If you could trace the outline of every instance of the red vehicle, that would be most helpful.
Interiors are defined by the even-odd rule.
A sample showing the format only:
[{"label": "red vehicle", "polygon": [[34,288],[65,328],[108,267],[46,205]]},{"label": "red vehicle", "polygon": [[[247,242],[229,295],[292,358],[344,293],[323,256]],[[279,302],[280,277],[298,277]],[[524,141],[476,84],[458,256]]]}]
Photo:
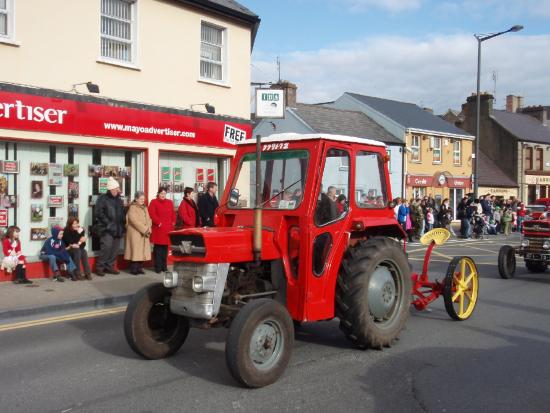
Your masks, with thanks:
[{"label": "red vehicle", "polygon": [[516,255],[524,258],[525,264],[528,271],[535,273],[545,272],[550,262],[550,198],[543,198],[535,200],[535,206],[540,207],[540,209],[528,206],[529,216],[523,221],[522,228],[522,237],[520,246],[514,247],[507,245],[502,246],[499,252],[498,261],[499,273],[502,278],[507,279],[514,277],[516,268]]},{"label": "red vehicle", "polygon": [[[295,324],[340,318],[340,327],[348,339],[359,348],[381,348],[392,345],[406,322],[411,302],[411,269],[400,240],[406,236],[394,217],[385,146],[380,142],[341,136],[282,134],[263,139],[260,148],[248,140],[238,148],[216,218],[216,227],[185,229],[171,233],[171,251],[175,262],[173,271],[165,273],[163,284],[152,284],[139,291],[129,305],[125,317],[125,334],[130,346],[140,355],[151,360],[173,355],[184,342],[191,327],[207,328],[219,326],[229,327],[226,348],[226,363],[233,377],[248,387],[260,387],[273,383],[284,372],[292,352]],[[458,294],[453,269],[447,282],[451,303],[466,293]],[[430,288],[425,275],[419,279],[418,297],[424,297],[420,290]],[[334,201],[339,194],[346,197],[345,207],[339,211]],[[421,309],[435,298],[430,296],[417,303]],[[261,149],[259,158],[255,149]]]}]

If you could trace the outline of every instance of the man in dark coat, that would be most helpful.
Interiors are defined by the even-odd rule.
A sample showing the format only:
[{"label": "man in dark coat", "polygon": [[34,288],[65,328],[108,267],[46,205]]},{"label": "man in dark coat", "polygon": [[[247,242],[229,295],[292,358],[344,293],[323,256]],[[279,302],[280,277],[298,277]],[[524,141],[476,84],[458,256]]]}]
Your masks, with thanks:
[{"label": "man in dark coat", "polygon": [[219,205],[218,201],[216,197],[217,185],[213,182],[208,182],[206,187],[206,191],[198,200],[198,209],[201,221],[202,226],[206,226],[211,227],[215,226],[214,223],[214,218],[215,212]]},{"label": "man in dark coat", "polygon": [[120,245],[120,239],[124,236],[125,230],[125,215],[123,202],[120,197],[120,190],[118,182],[112,177],[109,177],[107,185],[107,193],[101,195],[96,202],[94,209],[94,224],[93,231],[100,239],[100,248],[99,255],[96,262],[96,274],[103,277],[105,273],[112,274],[119,274],[114,265]]}]

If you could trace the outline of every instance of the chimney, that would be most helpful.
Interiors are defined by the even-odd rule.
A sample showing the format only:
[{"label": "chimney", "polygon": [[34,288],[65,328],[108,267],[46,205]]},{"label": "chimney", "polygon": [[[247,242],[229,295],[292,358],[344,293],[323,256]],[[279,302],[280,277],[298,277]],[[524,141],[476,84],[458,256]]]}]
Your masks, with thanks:
[{"label": "chimney", "polygon": [[428,107],[424,107],[423,110],[433,115],[434,113],[433,109]]},{"label": "chimney", "polygon": [[285,107],[296,107],[297,99],[297,86],[291,82],[282,80],[283,81],[271,85],[270,89],[280,89],[284,90],[285,102]]},{"label": "chimney", "polygon": [[541,122],[543,126],[548,126],[548,114],[547,107],[542,106],[538,105],[540,106],[529,106],[521,110],[521,113],[526,114],[535,118]]},{"label": "chimney", "polygon": [[506,111],[511,113],[515,113],[519,111],[523,106],[524,97],[512,95],[507,95],[506,100]]}]

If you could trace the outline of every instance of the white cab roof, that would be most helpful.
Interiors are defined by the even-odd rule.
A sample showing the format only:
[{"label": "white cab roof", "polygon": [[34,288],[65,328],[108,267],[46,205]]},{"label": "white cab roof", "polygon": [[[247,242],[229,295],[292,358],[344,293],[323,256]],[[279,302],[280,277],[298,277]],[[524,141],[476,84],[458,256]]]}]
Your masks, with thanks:
[{"label": "white cab roof", "polygon": [[[353,137],[340,135],[326,134],[308,134],[286,133],[279,134],[273,134],[267,137],[262,137],[261,142],[264,143],[268,143],[292,141],[298,141],[318,139],[329,140],[352,143],[356,143],[376,146],[387,147],[384,143],[370,139]],[[255,137],[238,143],[240,145],[247,144],[251,144],[255,142]]]}]

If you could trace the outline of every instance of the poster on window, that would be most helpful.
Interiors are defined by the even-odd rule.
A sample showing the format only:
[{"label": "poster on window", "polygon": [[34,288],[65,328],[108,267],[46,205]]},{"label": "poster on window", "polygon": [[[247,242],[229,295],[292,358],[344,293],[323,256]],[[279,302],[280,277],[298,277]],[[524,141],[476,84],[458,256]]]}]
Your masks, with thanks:
[{"label": "poster on window", "polygon": [[107,191],[108,178],[99,178],[98,183],[98,190],[100,194],[105,194]]},{"label": "poster on window", "polygon": [[79,213],[79,205],[75,203],[72,203],[68,204],[68,218],[73,217],[78,219]]},{"label": "poster on window", "polygon": [[6,209],[0,209],[0,227],[7,227],[8,225],[8,210]]},{"label": "poster on window", "polygon": [[48,218],[48,227],[51,228],[57,226],[64,227],[66,222],[64,217],[59,217],[55,216],[57,217],[52,217]]},{"label": "poster on window", "polygon": [[48,228],[31,228],[30,231],[30,240],[33,241],[45,241],[48,237]]},{"label": "poster on window", "polygon": [[63,207],[64,203],[64,196],[62,195],[49,195],[48,198],[48,207],[54,208],[58,208]]},{"label": "poster on window", "polygon": [[19,172],[19,161],[11,160],[3,160],[5,161],[0,161],[0,172],[4,173],[13,174],[18,174]]},{"label": "poster on window", "polygon": [[103,174],[103,165],[91,164],[89,165],[88,166],[88,176],[93,177],[101,177]]},{"label": "poster on window", "polygon": [[68,176],[66,177],[72,176],[72,177],[80,175],[79,174],[79,165],[77,164],[64,164],[63,172],[64,176]]},{"label": "poster on window", "polygon": [[63,170],[63,164],[50,163],[49,165],[48,178],[48,185],[53,186],[61,186],[62,184]]},{"label": "poster on window", "polygon": [[210,182],[215,182],[216,178],[215,175],[215,169],[207,169],[207,181]]},{"label": "poster on window", "polygon": [[204,169],[202,168],[197,168],[196,171],[196,182],[204,182]]},{"label": "poster on window", "polygon": [[35,163],[31,162],[30,165],[30,174],[33,175],[43,176],[48,175],[48,164],[46,163]]},{"label": "poster on window", "polygon": [[180,167],[174,167],[173,170],[173,180],[176,182],[180,182],[182,179],[182,168]]},{"label": "poster on window", "polygon": [[79,183],[77,182],[69,182],[68,185],[68,197],[74,199],[78,199],[79,197]]},{"label": "poster on window", "polygon": [[161,181],[164,182],[171,181],[171,172],[170,167],[161,167]]},{"label": "poster on window", "polygon": [[120,170],[119,166],[103,166],[103,176],[108,177],[113,176],[111,177],[115,177],[119,176],[119,172]]},{"label": "poster on window", "polygon": [[31,204],[31,222],[41,222],[43,218],[43,214],[44,208],[42,204]]}]

